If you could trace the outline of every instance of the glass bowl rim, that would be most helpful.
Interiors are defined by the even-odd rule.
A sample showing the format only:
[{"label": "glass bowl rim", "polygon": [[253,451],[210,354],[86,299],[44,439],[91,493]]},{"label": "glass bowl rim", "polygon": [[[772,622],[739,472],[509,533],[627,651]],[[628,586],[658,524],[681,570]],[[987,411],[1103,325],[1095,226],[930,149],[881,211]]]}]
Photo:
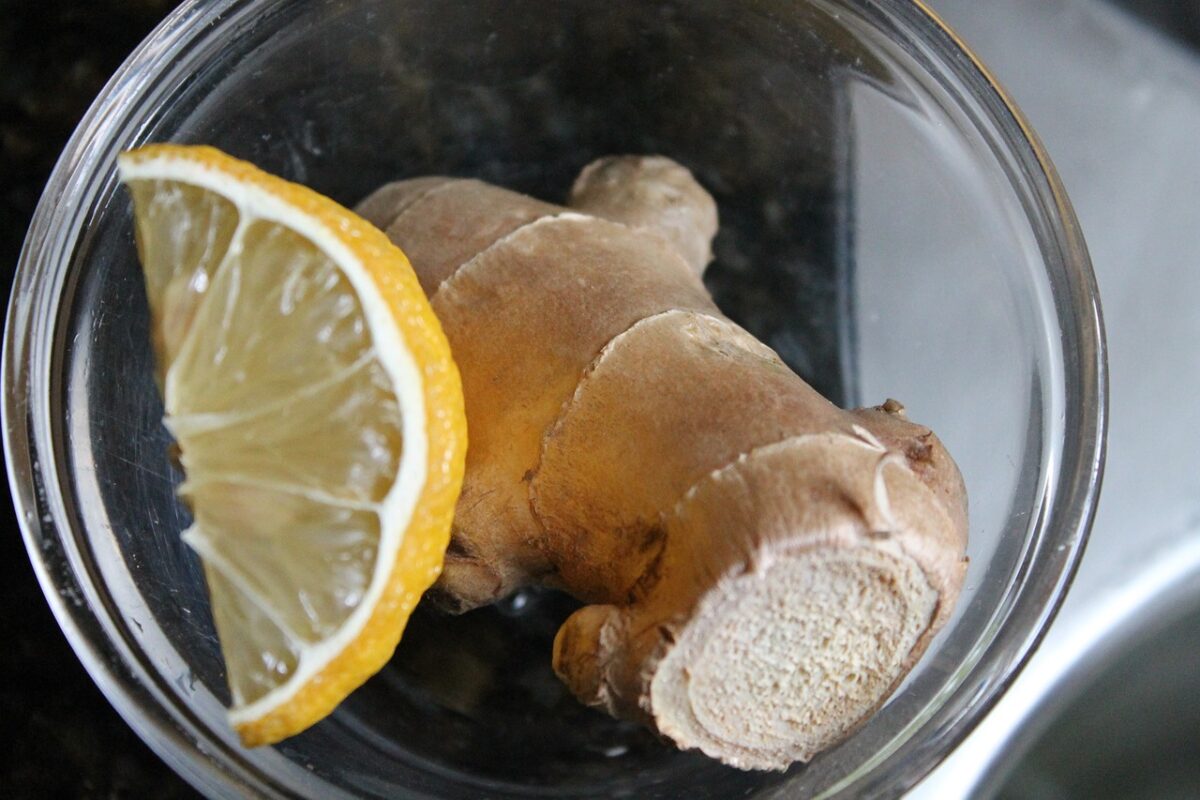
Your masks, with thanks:
[{"label": "glass bowl rim", "polygon": [[[73,230],[64,221],[88,208],[88,197],[70,193],[97,169],[114,162],[113,139],[129,111],[145,101],[144,91],[178,53],[220,33],[269,0],[186,0],[163,20],[114,73],[78,125],[55,166],[32,219],[18,264],[7,314],[2,364],[4,440],[10,487],[28,553],[50,607],[81,662],[118,713],[164,761],[199,790],[215,795],[272,794],[270,779],[242,761],[219,763],[211,754],[226,749],[178,704],[169,704],[127,644],[113,636],[106,606],[87,602],[94,590],[78,573],[73,537],[58,526],[65,520],[49,419],[49,364],[34,357],[38,331],[53,331],[56,311],[46,303],[59,297],[68,254],[55,247],[54,230]],[[1052,278],[1055,311],[1063,336],[1075,346],[1063,354],[1067,411],[1063,451],[1049,507],[1023,562],[1025,579],[1009,591],[1016,598],[985,651],[922,727],[932,726],[923,746],[910,739],[827,790],[825,796],[852,788],[855,794],[899,794],[919,782],[973,729],[1024,667],[1059,609],[1082,556],[1095,511],[1103,472],[1109,395],[1104,331],[1096,281],[1079,226],[1060,180],[1041,142],[1000,84],[960,38],[921,0],[844,0],[899,21],[948,67],[978,102],[1029,179],[1034,197],[1052,224],[1041,236],[1052,257],[1043,265]]]}]

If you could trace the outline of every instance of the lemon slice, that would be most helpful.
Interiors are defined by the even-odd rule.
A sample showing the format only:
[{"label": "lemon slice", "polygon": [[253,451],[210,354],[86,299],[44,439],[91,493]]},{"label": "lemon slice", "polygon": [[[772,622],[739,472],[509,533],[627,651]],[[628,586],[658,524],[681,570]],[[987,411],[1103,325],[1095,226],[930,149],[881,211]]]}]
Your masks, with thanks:
[{"label": "lemon slice", "polygon": [[144,270],[167,425],[178,443],[186,479],[180,489],[195,517],[184,538],[203,561],[232,697],[231,722],[247,746],[276,742],[312,725],[389,660],[414,605],[440,572],[462,476],[466,436],[460,380],[444,335],[405,257],[379,231],[333,201],[210,148],[154,145],[121,155],[118,171],[133,194],[138,251]]}]

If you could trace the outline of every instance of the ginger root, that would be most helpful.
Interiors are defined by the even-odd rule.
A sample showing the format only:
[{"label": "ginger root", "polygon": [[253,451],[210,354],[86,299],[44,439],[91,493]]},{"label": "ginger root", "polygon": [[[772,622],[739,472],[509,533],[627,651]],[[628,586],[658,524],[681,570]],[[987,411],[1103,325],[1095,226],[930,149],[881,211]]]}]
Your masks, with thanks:
[{"label": "ginger root", "polygon": [[908,422],[898,402],[847,412],[829,403],[782,363],[776,354],[719,313],[701,280],[717,225],[716,204],[685,168],[663,157],[602,158],[581,172],[566,209],[470,179],[424,178],[389,184],[366,199],[358,209],[407,252],[444,327],[462,374],[471,439],[452,541],[437,591],[444,604],[461,611],[492,602],[527,584],[557,587],[588,603],[565,622],[554,641],[553,668],[581,701],[642,722],[667,738],[743,769],[783,769],[843,739],[883,703],[948,618],[965,576],[966,493],[956,466],[931,430]]}]

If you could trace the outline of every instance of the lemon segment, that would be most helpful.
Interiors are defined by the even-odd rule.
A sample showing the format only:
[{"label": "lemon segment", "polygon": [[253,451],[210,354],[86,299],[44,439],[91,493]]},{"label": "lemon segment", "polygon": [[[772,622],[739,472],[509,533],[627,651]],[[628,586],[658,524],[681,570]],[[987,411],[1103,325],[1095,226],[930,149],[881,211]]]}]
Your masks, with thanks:
[{"label": "lemon segment", "polygon": [[202,559],[233,700],[229,718],[247,745],[276,742],[315,723],[387,661],[416,602],[440,572],[462,475],[466,436],[460,380],[443,333],[405,257],[377,230],[331,200],[210,148],[153,144],[120,156],[119,173],[133,194],[136,238],[145,276],[166,424],[178,443],[186,479],[179,491],[193,510],[194,522],[183,537]]}]

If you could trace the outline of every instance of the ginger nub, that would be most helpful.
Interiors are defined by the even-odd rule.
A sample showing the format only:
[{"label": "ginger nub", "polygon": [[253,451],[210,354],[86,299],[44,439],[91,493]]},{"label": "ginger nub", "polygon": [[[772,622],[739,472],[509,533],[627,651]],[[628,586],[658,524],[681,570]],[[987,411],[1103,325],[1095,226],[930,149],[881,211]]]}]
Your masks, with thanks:
[{"label": "ginger nub", "polygon": [[432,299],[461,371],[471,440],[451,551],[437,589],[444,604],[461,610],[489,603],[525,585],[553,585],[588,603],[565,622],[554,643],[553,667],[581,701],[642,722],[677,743],[746,769],[782,769],[842,740],[886,700],[948,619],[965,577],[966,495],[957,467],[932,431],[908,421],[899,403],[845,412],[822,398],[753,337],[721,315],[700,280],[717,226],[715,203],[684,167],[659,156],[605,158],[583,169],[567,209],[473,181],[423,178],[384,186],[362,205],[408,255]]}]

